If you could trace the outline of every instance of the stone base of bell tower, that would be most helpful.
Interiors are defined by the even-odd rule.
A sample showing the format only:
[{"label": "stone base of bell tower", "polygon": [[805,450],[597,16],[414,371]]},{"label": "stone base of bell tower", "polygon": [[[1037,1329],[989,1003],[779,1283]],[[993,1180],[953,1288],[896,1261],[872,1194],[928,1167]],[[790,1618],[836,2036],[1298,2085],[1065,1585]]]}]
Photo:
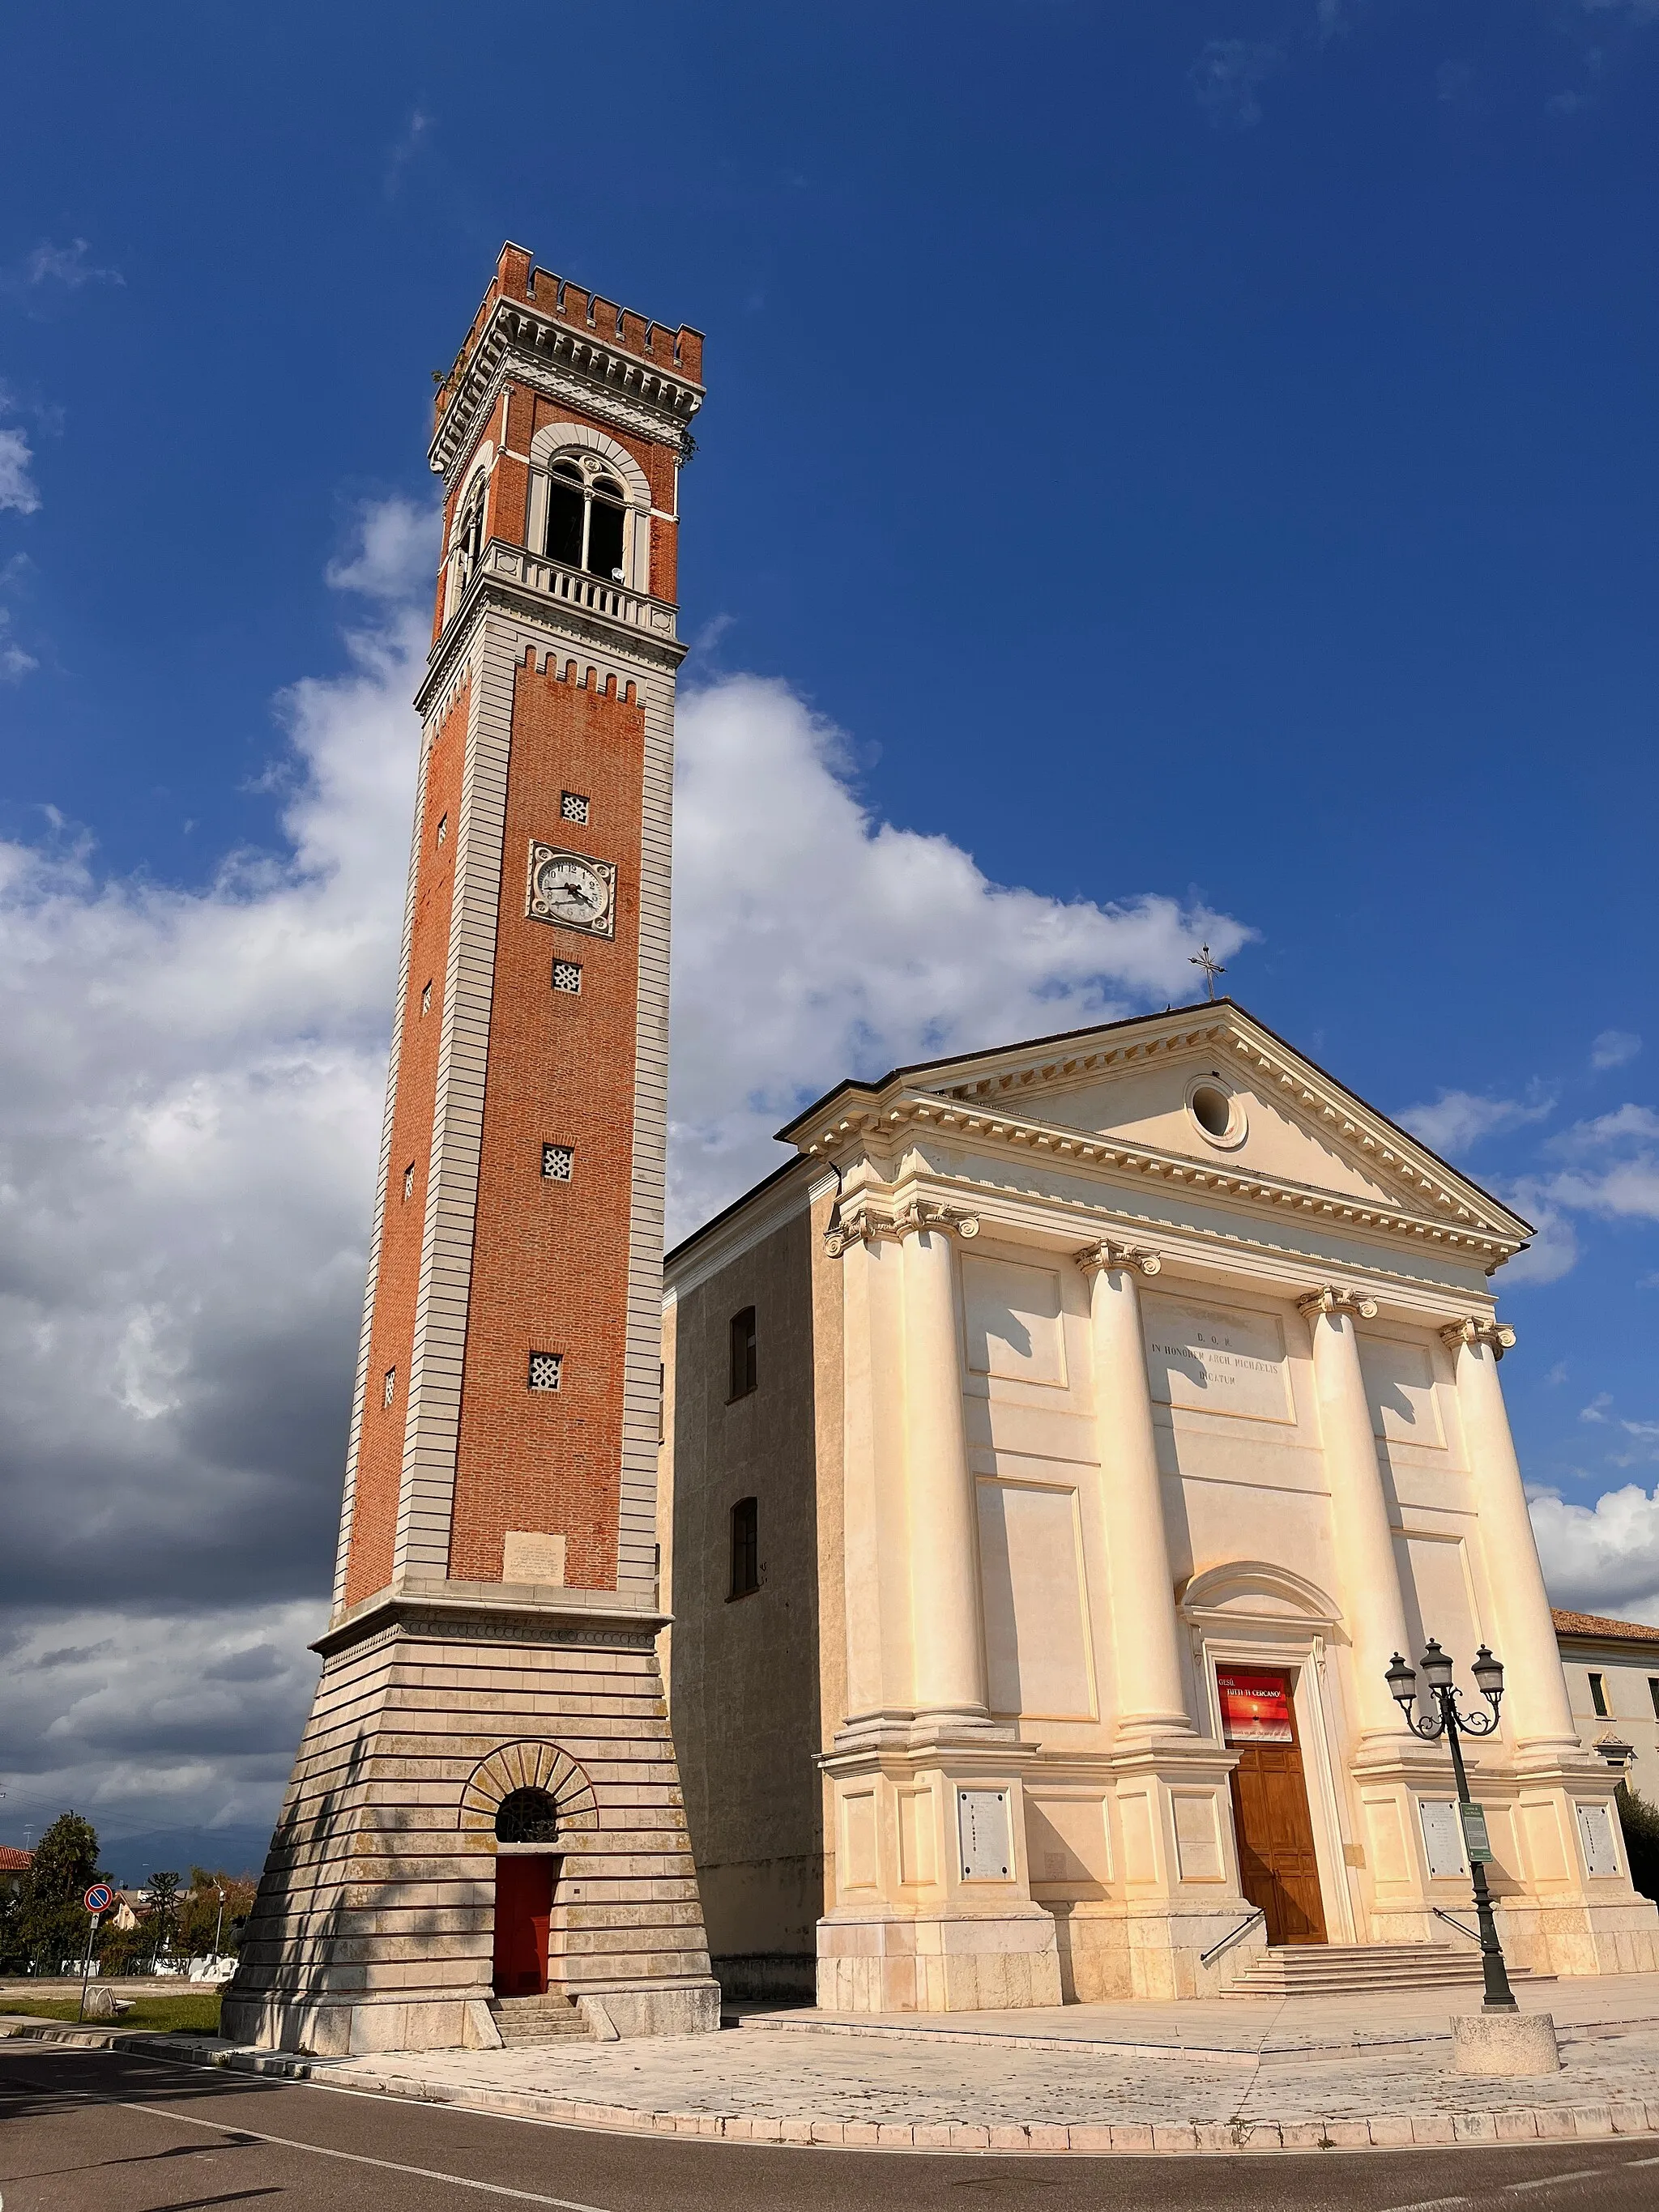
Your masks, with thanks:
[{"label": "stone base of bell tower", "polygon": [[493,2044],[498,1807],[515,1790],[544,1791],[557,1814],[550,1844],[501,1847],[550,1859],[546,1983],[623,2035],[696,2033],[719,2027],[720,1995],[710,1966],[653,1640],[663,1619],[615,1594],[441,1583],[368,1600],[319,1640],[325,1664],[222,2012],[222,2033],[235,2040],[324,2055]]}]

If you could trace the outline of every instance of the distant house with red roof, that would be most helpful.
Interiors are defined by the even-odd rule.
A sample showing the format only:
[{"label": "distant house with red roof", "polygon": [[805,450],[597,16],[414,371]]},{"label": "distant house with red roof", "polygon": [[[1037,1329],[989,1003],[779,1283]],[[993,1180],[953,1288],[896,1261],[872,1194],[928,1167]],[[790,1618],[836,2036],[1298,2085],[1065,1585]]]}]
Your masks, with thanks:
[{"label": "distant house with red roof", "polygon": [[21,1888],[23,1879],[32,1863],[33,1854],[30,1850],[0,1845],[0,1894],[12,1894]]}]

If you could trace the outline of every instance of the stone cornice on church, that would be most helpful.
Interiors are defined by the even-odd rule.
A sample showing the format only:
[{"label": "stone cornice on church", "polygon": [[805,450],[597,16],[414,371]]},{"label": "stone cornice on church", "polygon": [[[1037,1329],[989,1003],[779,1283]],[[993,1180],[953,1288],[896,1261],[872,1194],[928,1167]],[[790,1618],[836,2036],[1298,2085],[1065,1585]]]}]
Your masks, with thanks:
[{"label": "stone cornice on church", "polygon": [[[840,1164],[873,1141],[890,1150],[895,1139],[933,1131],[974,1147],[1020,1150],[1068,1169],[1123,1177],[1255,1211],[1270,1210],[1330,1228],[1427,1247],[1490,1273],[1526,1245],[1531,1227],[1226,1000],[1013,1048],[897,1071],[881,1085],[844,1085],[779,1133],[806,1156]],[[1114,1133],[1087,1130],[1044,1116],[1038,1103],[1130,1068],[1219,1048],[1230,1053],[1238,1068],[1359,1176],[1394,1193],[1376,1199],[1323,1187],[1223,1157],[1212,1161]],[[937,1086],[915,1081],[937,1068]]]},{"label": "stone cornice on church", "polygon": [[[1238,1217],[1226,1224],[1118,1202],[1109,1187],[1088,1195],[994,1179],[995,1156],[929,1159],[911,1148],[902,1163],[888,1156],[889,1182],[873,1161],[850,1173],[849,1190],[827,1229],[825,1249],[830,1258],[869,1238],[860,1217],[874,1217],[878,1237],[887,1217],[908,1200],[966,1213],[975,1224],[975,1236],[993,1244],[1021,1243],[1079,1262],[1079,1237],[1120,1243],[1139,1262],[1134,1272],[1158,1276],[1156,1288],[1176,1294],[1182,1277],[1236,1282],[1242,1261],[1252,1279],[1294,1301],[1314,1293],[1329,1279],[1352,1279],[1356,1301],[1372,1293],[1394,1319],[1461,1329],[1483,1297],[1474,1280],[1486,1271],[1472,1255],[1459,1263],[1444,1254],[1437,1268],[1422,1243],[1392,1249],[1376,1242],[1367,1250],[1334,1234],[1322,1215],[1318,1225],[1300,1210],[1282,1221]],[[1471,1317],[1480,1331],[1493,1326],[1490,1306]],[[679,1249],[687,1255],[698,1241],[695,1237]]]}]

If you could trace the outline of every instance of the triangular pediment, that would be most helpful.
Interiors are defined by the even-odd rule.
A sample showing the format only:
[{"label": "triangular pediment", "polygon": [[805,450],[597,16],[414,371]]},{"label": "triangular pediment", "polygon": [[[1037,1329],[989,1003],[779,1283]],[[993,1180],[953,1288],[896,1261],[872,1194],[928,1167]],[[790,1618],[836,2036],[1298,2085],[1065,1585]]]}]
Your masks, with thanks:
[{"label": "triangular pediment", "polygon": [[902,1095],[937,1098],[982,1128],[1050,1132],[1065,1150],[1071,1136],[1171,1163],[1171,1173],[1230,1186],[1250,1182],[1332,1200],[1343,1210],[1395,1216],[1496,1241],[1511,1251],[1530,1234],[1528,1224],[1228,1000],[894,1072],[881,1085],[845,1085],[780,1133],[816,1151],[808,1127],[836,1109]]}]

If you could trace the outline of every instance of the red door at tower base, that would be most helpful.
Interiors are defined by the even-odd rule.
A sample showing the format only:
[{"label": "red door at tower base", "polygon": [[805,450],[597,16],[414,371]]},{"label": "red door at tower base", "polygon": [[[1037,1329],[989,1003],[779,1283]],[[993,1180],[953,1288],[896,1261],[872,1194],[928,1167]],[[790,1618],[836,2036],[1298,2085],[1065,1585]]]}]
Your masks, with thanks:
[{"label": "red door at tower base", "polygon": [[496,1996],[514,1996],[544,1994],[548,1986],[549,1935],[555,1861],[550,1856],[516,1855],[497,1856],[494,1947],[494,1987]]}]

